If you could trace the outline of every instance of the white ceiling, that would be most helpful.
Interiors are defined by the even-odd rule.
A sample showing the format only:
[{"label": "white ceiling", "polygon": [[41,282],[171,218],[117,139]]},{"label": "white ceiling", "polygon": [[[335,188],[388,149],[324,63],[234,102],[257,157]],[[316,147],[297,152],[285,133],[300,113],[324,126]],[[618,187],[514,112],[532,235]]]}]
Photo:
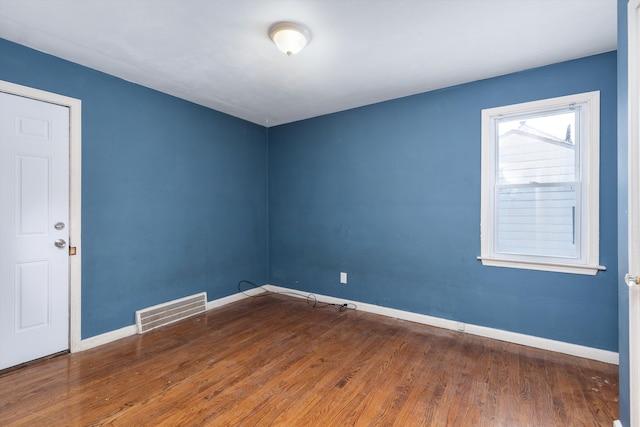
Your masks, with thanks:
[{"label": "white ceiling", "polygon": [[[265,126],[272,126],[364,105],[616,49],[616,0],[0,0],[0,37]],[[298,55],[288,57],[276,49],[268,35],[270,25],[284,19],[305,24],[313,34],[310,44]]]}]

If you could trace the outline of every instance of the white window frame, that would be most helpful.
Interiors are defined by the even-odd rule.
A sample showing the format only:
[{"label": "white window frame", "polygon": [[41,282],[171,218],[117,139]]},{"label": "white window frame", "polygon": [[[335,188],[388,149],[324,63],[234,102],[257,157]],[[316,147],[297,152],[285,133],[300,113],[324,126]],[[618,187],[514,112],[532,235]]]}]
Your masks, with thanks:
[{"label": "white window frame", "polygon": [[[599,265],[599,177],[600,161],[599,157],[600,135],[600,95],[599,91],[585,93],[504,106],[482,110],[481,197],[481,254],[480,259],[483,265],[590,275],[594,275],[605,267]],[[582,223],[578,230],[581,255],[579,259],[569,259],[551,256],[519,255],[498,253],[494,251],[495,227],[495,190],[497,151],[497,137],[494,124],[502,117],[531,114],[547,110],[556,110],[568,107],[573,104],[585,104],[587,121],[583,128],[579,144],[581,179],[580,191],[576,196],[580,203]]]}]

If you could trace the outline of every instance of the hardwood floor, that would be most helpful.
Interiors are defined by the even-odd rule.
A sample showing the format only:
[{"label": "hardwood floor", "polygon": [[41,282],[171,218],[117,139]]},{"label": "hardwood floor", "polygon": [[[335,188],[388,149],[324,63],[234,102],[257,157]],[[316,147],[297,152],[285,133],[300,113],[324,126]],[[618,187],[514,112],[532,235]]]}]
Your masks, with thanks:
[{"label": "hardwood floor", "polygon": [[618,415],[618,381],[617,366],[440,329],[356,311],[339,311],[336,307],[313,308],[303,300],[274,294],[240,301],[169,326],[80,353],[65,355],[0,374],[0,426],[11,426],[347,426],[611,426]]}]

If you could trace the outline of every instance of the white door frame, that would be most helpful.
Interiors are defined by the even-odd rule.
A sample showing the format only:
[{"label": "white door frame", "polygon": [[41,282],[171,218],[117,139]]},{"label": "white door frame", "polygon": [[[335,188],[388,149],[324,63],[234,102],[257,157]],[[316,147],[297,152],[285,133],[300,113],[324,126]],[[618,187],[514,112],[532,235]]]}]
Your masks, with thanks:
[{"label": "white door frame", "polygon": [[629,274],[626,279],[629,289],[629,343],[630,397],[630,427],[640,427],[640,285],[637,279],[640,275],[640,43],[638,42],[640,34],[640,0],[629,0],[628,5],[628,96],[629,100],[628,111],[628,224]]},{"label": "white door frame", "polygon": [[71,353],[81,350],[81,224],[81,101],[76,99],[12,83],[0,80],[0,92],[20,96],[63,106],[69,108],[70,115],[69,120],[69,169],[69,205],[69,247],[76,247],[76,256],[69,256],[69,278],[70,282],[69,309],[69,343]]}]

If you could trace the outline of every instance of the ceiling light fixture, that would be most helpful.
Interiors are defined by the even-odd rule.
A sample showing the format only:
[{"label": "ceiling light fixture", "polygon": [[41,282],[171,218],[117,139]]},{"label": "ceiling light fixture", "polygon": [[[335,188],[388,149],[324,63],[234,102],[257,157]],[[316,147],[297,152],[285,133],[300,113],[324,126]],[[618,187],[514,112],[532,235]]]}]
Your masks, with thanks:
[{"label": "ceiling light fixture", "polygon": [[280,50],[290,56],[299,52],[308,44],[311,38],[311,34],[307,28],[301,25],[289,22],[278,22],[271,26],[269,31],[269,35],[278,48]]}]

